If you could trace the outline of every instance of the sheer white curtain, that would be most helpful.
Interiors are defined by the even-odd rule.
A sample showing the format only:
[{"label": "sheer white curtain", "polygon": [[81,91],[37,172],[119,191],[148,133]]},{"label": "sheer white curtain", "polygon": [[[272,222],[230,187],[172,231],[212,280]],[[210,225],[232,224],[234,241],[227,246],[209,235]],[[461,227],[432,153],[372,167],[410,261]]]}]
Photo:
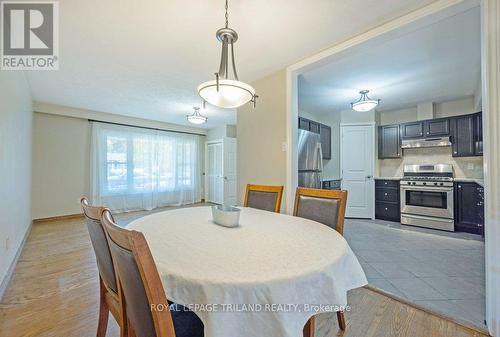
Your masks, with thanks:
[{"label": "sheer white curtain", "polygon": [[197,202],[201,201],[201,149],[199,136],[193,135],[152,130],[93,122],[92,127],[91,162],[91,197],[94,204],[104,205],[117,212],[140,210],[148,210],[158,207],[170,205],[179,205]]}]

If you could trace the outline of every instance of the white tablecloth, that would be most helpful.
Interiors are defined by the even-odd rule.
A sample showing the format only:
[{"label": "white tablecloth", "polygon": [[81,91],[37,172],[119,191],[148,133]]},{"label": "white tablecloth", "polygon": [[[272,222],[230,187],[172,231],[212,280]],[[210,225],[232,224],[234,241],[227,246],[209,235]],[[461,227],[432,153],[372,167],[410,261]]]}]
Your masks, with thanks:
[{"label": "white tablecloth", "polygon": [[[241,208],[240,227],[226,228],[213,224],[210,207],[194,207],[161,212],[141,218],[131,223],[127,228],[143,232],[147,240],[158,268],[168,299],[195,310],[205,325],[205,337],[301,337],[304,324],[316,312],[332,311],[334,306],[347,304],[347,291],[368,284],[365,275],[356,257],[343,237],[330,227],[306,219],[249,208]],[[195,309],[194,304],[204,305]]]}]

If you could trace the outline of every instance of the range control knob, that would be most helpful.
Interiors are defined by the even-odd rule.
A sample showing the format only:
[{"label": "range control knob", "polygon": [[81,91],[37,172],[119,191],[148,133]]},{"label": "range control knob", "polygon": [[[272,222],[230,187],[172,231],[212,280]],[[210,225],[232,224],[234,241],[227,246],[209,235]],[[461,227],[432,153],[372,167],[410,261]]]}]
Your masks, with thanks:
[{"label": "range control knob", "polygon": [[445,184],[442,182],[439,184],[442,186]]},{"label": "range control knob", "polygon": [[428,183],[424,182],[423,181],[423,185],[426,185]]},{"label": "range control knob", "polygon": [[412,185],[416,185],[416,182],[412,182]]},{"label": "range control knob", "polygon": [[434,185],[437,186],[439,184],[436,182],[434,182]]},{"label": "range control knob", "polygon": [[408,185],[411,185],[411,182],[407,182]]}]

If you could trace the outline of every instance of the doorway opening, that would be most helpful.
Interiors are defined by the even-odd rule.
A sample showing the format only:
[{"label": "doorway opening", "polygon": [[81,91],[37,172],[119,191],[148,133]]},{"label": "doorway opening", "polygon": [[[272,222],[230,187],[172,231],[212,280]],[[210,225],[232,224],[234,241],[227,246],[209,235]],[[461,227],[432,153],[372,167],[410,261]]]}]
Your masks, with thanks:
[{"label": "doorway opening", "polygon": [[[476,1],[466,1],[456,4],[422,11],[421,15],[410,15],[386,27],[378,28],[288,68],[289,120],[288,138],[289,146],[287,190],[287,206],[293,205],[292,194],[297,184],[297,128],[303,119],[325,126],[323,130],[330,130],[329,158],[323,160],[323,188],[340,188],[348,190],[352,209],[346,216],[370,220],[347,219],[346,224],[346,238],[362,263],[371,286],[430,310],[484,330],[486,314],[484,219],[482,115],[481,40],[481,8]],[[375,145],[361,145],[364,136],[352,137],[343,145],[349,123],[354,127],[368,123],[375,125]],[[363,112],[353,111],[348,103],[356,101],[359,90],[370,90],[370,97],[381,100],[376,109]],[[373,191],[367,188],[370,175],[366,168],[373,164]],[[374,216],[368,216],[368,202],[372,207]],[[448,166],[452,169],[439,173],[440,168]],[[450,226],[438,228],[445,223]]]}]

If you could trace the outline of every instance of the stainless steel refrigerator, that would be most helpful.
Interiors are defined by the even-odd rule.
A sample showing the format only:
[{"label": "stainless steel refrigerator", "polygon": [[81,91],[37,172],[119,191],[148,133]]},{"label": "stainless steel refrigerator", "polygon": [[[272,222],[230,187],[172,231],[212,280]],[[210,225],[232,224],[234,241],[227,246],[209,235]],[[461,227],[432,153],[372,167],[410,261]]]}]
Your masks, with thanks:
[{"label": "stainless steel refrigerator", "polygon": [[302,187],[318,188],[318,189],[322,187],[322,155],[320,135],[309,131],[299,129],[298,140],[298,185]]}]

